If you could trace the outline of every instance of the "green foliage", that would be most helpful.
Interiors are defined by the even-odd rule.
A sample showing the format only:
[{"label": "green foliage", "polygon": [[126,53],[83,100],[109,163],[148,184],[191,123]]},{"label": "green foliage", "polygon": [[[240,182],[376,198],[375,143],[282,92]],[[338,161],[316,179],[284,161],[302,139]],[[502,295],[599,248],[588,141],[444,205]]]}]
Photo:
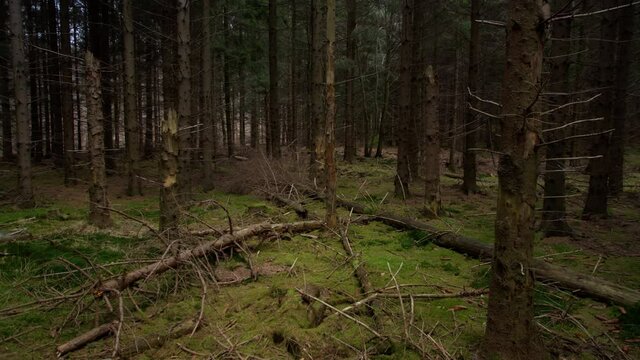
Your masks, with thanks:
[{"label": "green foliage", "polygon": [[626,314],[621,314],[619,318],[623,337],[627,339],[632,338],[636,338],[640,337],[640,302],[626,310]]}]

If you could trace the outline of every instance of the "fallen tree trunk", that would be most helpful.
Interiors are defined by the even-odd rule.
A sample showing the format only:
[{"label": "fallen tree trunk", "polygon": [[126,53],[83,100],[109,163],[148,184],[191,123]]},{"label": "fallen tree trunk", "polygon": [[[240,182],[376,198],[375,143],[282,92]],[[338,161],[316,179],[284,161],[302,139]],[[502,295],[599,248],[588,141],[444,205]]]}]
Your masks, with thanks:
[{"label": "fallen tree trunk", "polygon": [[70,352],[77,350],[92,342],[113,334],[116,330],[118,326],[118,321],[113,321],[92,329],[61,345],[56,348],[57,352],[57,357],[59,358]]},{"label": "fallen tree trunk", "polygon": [[308,215],[307,209],[300,203],[290,199],[284,197],[277,194],[270,194],[269,199],[276,203],[289,208],[295,211],[298,216],[303,219],[306,219]]},{"label": "fallen tree trunk", "polygon": [[[179,338],[191,334],[198,323],[195,319],[190,319],[171,327],[165,334],[150,335],[145,337],[136,337],[133,341],[118,352],[118,356],[122,359],[126,359],[142,353],[148,350],[161,347],[170,340]],[[199,329],[202,326],[198,326]]]},{"label": "fallen tree trunk", "polygon": [[[556,282],[558,286],[571,290],[577,295],[592,298],[597,300],[631,306],[640,302],[640,292],[590,275],[582,274],[560,266],[548,263],[543,260],[536,259],[533,264],[535,274],[538,278]],[[379,212],[372,215],[376,219],[386,224],[399,229],[415,229],[422,230],[432,235],[430,240],[436,245],[483,260],[490,260],[493,255],[493,245],[489,244],[448,231],[442,231],[421,221],[384,212]],[[338,206],[351,209],[356,213],[371,215],[364,205],[342,200],[338,200]]]},{"label": "fallen tree trunk", "polygon": [[323,223],[319,221],[304,221],[302,222],[276,224],[262,223],[250,226],[244,229],[236,231],[232,234],[225,234],[217,239],[200,245],[192,249],[186,250],[179,253],[175,256],[165,258],[141,268],[124,274],[117,278],[104,282],[97,287],[96,295],[101,295],[106,292],[119,292],[129,287],[138,281],[164,272],[171,269],[176,268],[193,258],[203,257],[220,250],[233,245],[253,236],[271,232],[300,232],[322,228]]}]

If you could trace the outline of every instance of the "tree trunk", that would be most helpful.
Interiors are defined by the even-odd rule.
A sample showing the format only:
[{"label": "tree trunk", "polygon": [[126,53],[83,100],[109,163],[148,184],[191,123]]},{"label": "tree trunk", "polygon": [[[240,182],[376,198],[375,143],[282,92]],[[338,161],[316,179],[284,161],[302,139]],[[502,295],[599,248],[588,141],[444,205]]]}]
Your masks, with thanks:
[{"label": "tree trunk", "polygon": [[9,34],[11,42],[11,52],[13,72],[15,103],[16,135],[17,140],[19,173],[18,182],[18,197],[17,202],[20,207],[32,207],[35,205],[33,196],[32,181],[31,158],[31,147],[29,127],[29,123],[30,117],[28,104],[29,102],[27,88],[27,60],[25,55],[24,42],[24,35],[22,19],[22,9],[20,0],[9,0]]},{"label": "tree trunk", "polygon": [[98,60],[93,56],[91,52],[86,53],[85,63],[87,114],[87,118],[89,130],[89,141],[91,177],[89,188],[89,221],[92,225],[102,228],[110,227],[111,223],[107,193],[105,159],[103,131],[103,120],[101,92],[101,74]]},{"label": "tree trunk", "polygon": [[337,187],[335,153],[336,104],[335,101],[335,56],[334,52],[335,48],[336,7],[335,0],[326,0],[326,36],[327,40],[326,57],[326,98],[325,102],[327,107],[326,111],[325,134],[325,144],[326,180],[325,178],[327,196],[326,201],[326,223],[329,228],[335,228],[337,225],[336,200],[336,189]]},{"label": "tree trunk", "polygon": [[213,84],[213,73],[212,50],[211,44],[212,40],[211,31],[211,15],[211,0],[203,0],[202,3],[203,24],[202,22],[203,36],[202,57],[203,77],[202,81],[203,121],[203,135],[202,139],[203,159],[203,169],[204,175],[203,188],[206,192],[213,188],[214,152],[214,130],[213,132],[214,123],[213,118],[214,114],[212,90]]},{"label": "tree trunk", "polygon": [[240,144],[244,147],[246,144],[246,116],[245,103],[246,95],[245,76],[244,67],[241,62],[239,69],[238,76],[239,74],[238,83],[238,104],[239,126],[239,138]]},{"label": "tree trunk", "polygon": [[[609,185],[609,191],[611,195],[617,195],[624,191],[623,182],[623,176],[625,133],[626,111],[628,79],[630,73],[629,69],[632,62],[632,45],[631,41],[633,37],[634,27],[634,9],[622,9],[619,16],[616,69],[612,111],[613,125],[614,131],[611,139]],[[618,3],[623,3],[619,0]]]},{"label": "tree trunk", "polygon": [[[476,178],[477,174],[476,153],[472,149],[476,147],[476,130],[479,126],[476,122],[476,115],[467,105],[465,115],[464,123],[465,141],[463,159],[463,182],[462,189],[467,194],[476,193],[478,189]],[[479,19],[480,11],[480,0],[471,0],[470,34],[469,49],[468,90],[475,94],[478,90],[478,75],[480,56],[480,31],[479,24],[475,21]],[[470,95],[467,102],[475,107],[476,100]]]},{"label": "tree trunk", "polygon": [[163,150],[160,163],[160,171],[163,182],[160,192],[160,217],[159,228],[161,232],[165,234],[168,239],[176,239],[178,232],[180,215],[178,199],[178,183],[180,146],[180,142],[178,134],[178,126],[179,126],[177,113],[173,109],[169,109],[166,114],[162,122],[161,127],[163,146]]},{"label": "tree trunk", "polygon": [[[566,221],[566,203],[565,172],[564,172],[566,161],[561,159],[566,156],[565,141],[559,141],[548,145],[546,149],[546,159],[544,181],[544,198],[543,203],[542,226],[545,236],[566,236],[573,232]],[[549,92],[554,93],[570,93],[569,82],[569,73],[571,45],[569,41],[558,41],[553,43],[550,55],[551,70]],[[549,128],[557,128],[569,122],[571,108],[564,108],[555,111],[550,114]],[[553,38],[562,39],[569,39],[571,35],[571,18],[566,20],[556,21],[553,26]],[[551,131],[549,136],[544,137],[546,141],[560,139],[567,137],[567,132],[563,129]],[[552,107],[562,106],[567,96],[552,95],[549,100]]]},{"label": "tree trunk", "polygon": [[414,0],[403,0],[402,5],[402,26],[400,50],[400,84],[398,104],[399,104],[399,113],[397,135],[396,133],[398,145],[397,173],[394,179],[395,196],[405,199],[410,196],[410,192],[409,187],[411,175],[410,171],[411,149],[410,133],[414,130],[410,128],[412,115],[411,106],[412,97],[411,92],[411,73],[413,38],[413,12]]},{"label": "tree trunk", "polygon": [[[603,121],[595,122],[591,132],[601,134],[592,138],[591,156],[602,156],[599,158],[591,159],[587,171],[590,176],[588,193],[583,212],[583,218],[608,216],[608,200],[609,190],[608,181],[610,158],[609,153],[611,142],[610,133],[604,133],[613,127],[613,122],[611,118],[611,109],[613,105],[613,90],[615,74],[614,68],[615,60],[615,46],[617,17],[618,11],[607,11],[602,14],[600,27],[601,31],[599,45],[598,68],[595,72],[596,76],[594,88],[601,89],[601,95],[592,102],[591,111],[593,117],[604,117]],[[612,3],[606,0],[602,0],[603,9],[609,7]]]},{"label": "tree trunk", "polygon": [[[37,164],[41,163],[43,156],[43,131],[41,121],[42,98],[45,98],[42,92],[42,78],[45,73],[41,71],[39,51],[33,47],[28,50],[29,63],[30,68],[34,70],[30,73],[29,86],[30,97],[32,98],[30,109],[31,125],[32,161]],[[30,41],[37,44],[37,29],[33,26]],[[32,16],[34,15],[33,7],[27,4],[29,10],[28,14]]]},{"label": "tree trunk", "polygon": [[258,107],[258,98],[256,94],[252,98],[252,107],[251,111],[250,130],[250,140],[252,149],[257,149],[259,142],[259,130]]},{"label": "tree trunk", "polygon": [[184,130],[179,133],[180,142],[179,161],[179,170],[180,198],[185,199],[191,197],[191,157],[192,153],[191,118],[191,75],[190,52],[191,43],[190,30],[190,0],[178,0],[177,27],[178,49],[178,106],[177,110],[179,126],[189,128],[188,130]]},{"label": "tree trunk", "polygon": [[271,148],[269,152],[273,158],[280,158],[281,154],[280,143],[280,125],[279,102],[278,75],[277,24],[278,26],[277,9],[277,0],[269,0],[269,70],[269,102],[270,140]]},{"label": "tree trunk", "polygon": [[60,60],[61,64],[61,100],[64,141],[64,154],[65,182],[67,186],[76,184],[74,161],[74,123],[73,104],[72,71],[70,33],[69,0],[60,0],[60,50],[63,55]]},{"label": "tree trunk", "polygon": [[538,98],[543,59],[544,23],[545,19],[540,17],[542,0],[510,0],[508,7],[506,50],[506,62],[502,87],[502,106],[500,149],[502,153],[498,170],[499,190],[495,228],[494,258],[486,329],[482,354],[485,359],[544,359],[545,354],[536,335],[533,302],[534,285],[533,250],[538,156],[537,152],[539,119],[539,113],[533,109]]},{"label": "tree trunk", "polygon": [[288,117],[289,121],[287,129],[288,131],[288,143],[295,151],[298,147],[298,131],[296,82],[297,70],[297,63],[298,59],[297,54],[296,40],[297,22],[297,8],[295,0],[290,0],[291,19],[290,36],[290,52],[289,75],[289,102]]},{"label": "tree trunk", "polygon": [[346,4],[347,10],[346,56],[347,58],[346,84],[345,109],[345,137],[344,160],[350,163],[353,162],[357,152],[356,147],[355,125],[354,112],[354,81],[356,64],[355,51],[355,44],[354,33],[356,26],[356,20],[357,4],[356,0],[347,0]]},{"label": "tree trunk", "polygon": [[127,196],[142,195],[141,183],[138,177],[139,172],[140,146],[139,129],[137,115],[137,101],[136,84],[135,61],[134,44],[133,5],[132,0],[123,0],[124,52],[124,70],[125,97],[124,95],[125,114],[127,167]]},{"label": "tree trunk", "polygon": [[313,51],[311,69],[312,90],[311,99],[311,112],[313,147],[310,159],[310,179],[322,187],[325,168],[325,103],[324,105],[326,87],[324,83],[326,74],[323,73],[326,56],[324,49],[326,38],[326,7],[322,5],[324,0],[312,0],[313,10],[312,43]]},{"label": "tree trunk", "polygon": [[441,207],[440,184],[440,145],[438,103],[438,86],[437,77],[430,65],[426,70],[423,77],[425,83],[423,91],[425,95],[421,116],[424,120],[424,131],[423,162],[425,181],[425,189],[424,210],[429,216],[438,217]]},{"label": "tree trunk", "polygon": [[147,48],[149,54],[146,62],[147,70],[146,68],[145,102],[144,143],[144,158],[149,159],[153,157],[154,147],[155,118],[154,107],[154,98],[156,73],[155,69],[156,59],[155,55],[156,51],[155,46],[152,45]]},{"label": "tree trunk", "polygon": [[[232,120],[231,101],[231,96],[230,61],[230,57],[227,51],[225,53],[223,70],[224,74],[224,103],[226,126],[226,137],[228,157],[232,157],[234,153],[233,118]],[[224,39],[225,47],[228,51],[229,42],[228,37],[228,33],[230,32],[229,21],[226,6],[224,12]]]},{"label": "tree trunk", "polygon": [[47,6],[48,20],[48,29],[47,34],[48,48],[51,52],[48,64],[49,99],[51,115],[52,139],[52,153],[55,163],[60,164],[64,163],[63,125],[62,122],[61,105],[60,68],[58,40],[57,19],[57,12],[55,0],[48,0]]},{"label": "tree trunk", "polygon": [[[9,79],[10,64],[7,57],[0,56],[0,114],[2,121],[2,160],[8,162],[13,160],[12,135],[12,126],[11,121],[12,119],[9,98],[10,100]],[[5,1],[0,1],[0,24],[6,24],[8,20],[8,8]],[[0,46],[9,48],[9,39],[7,31],[0,31]]]},{"label": "tree trunk", "polygon": [[173,18],[177,10],[175,0],[164,0],[163,4],[164,10],[163,14],[164,18],[160,21],[162,32],[161,42],[162,52],[162,79],[163,103],[164,117],[171,110],[175,111],[177,107],[176,76],[176,54],[177,50],[176,29],[176,22],[166,20]]},{"label": "tree trunk", "polygon": [[450,139],[449,146],[449,152],[448,167],[449,171],[454,172],[456,171],[457,163],[456,165],[457,132],[460,104],[460,85],[459,64],[460,52],[457,47],[457,35],[456,37],[456,45],[454,69],[454,87],[453,91],[454,95],[453,116],[450,117],[449,124],[449,135]]}]

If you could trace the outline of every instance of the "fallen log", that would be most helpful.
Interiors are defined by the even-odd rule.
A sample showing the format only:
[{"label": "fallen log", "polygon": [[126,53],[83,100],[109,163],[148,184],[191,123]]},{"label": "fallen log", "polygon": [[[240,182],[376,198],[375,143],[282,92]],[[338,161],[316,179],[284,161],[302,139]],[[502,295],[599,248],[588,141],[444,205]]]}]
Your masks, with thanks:
[{"label": "fallen log", "polygon": [[109,280],[98,285],[96,289],[95,296],[101,296],[105,293],[116,293],[129,287],[138,281],[144,279],[157,275],[182,265],[193,258],[203,257],[238,243],[250,237],[266,233],[275,232],[302,232],[321,228],[324,224],[319,221],[303,221],[301,222],[276,224],[264,223],[253,225],[241,230],[236,231],[232,234],[226,234],[213,241],[204,243],[192,249],[182,251],[175,256],[165,258],[138,269],[124,274],[117,278]]},{"label": "fallen log", "polygon": [[61,345],[56,348],[57,352],[56,353],[58,358],[62,357],[66,354],[74,351],[79,349],[92,342],[113,334],[116,330],[118,326],[118,321],[113,321],[92,329]]},{"label": "fallen log", "polygon": [[[537,278],[555,282],[558,286],[570,290],[577,295],[591,298],[609,303],[615,303],[627,306],[631,306],[640,302],[640,292],[593,276],[579,273],[561,266],[555,265],[539,259],[534,259],[534,272]],[[415,229],[424,231],[432,235],[430,239],[434,244],[476,258],[489,261],[493,255],[493,245],[483,243],[477,240],[447,231],[442,231],[421,221],[384,212],[371,213],[366,207],[360,204],[338,199],[338,206],[348,209],[352,209],[356,213],[372,215],[377,220],[398,229]]]},{"label": "fallen log", "polygon": [[276,203],[289,208],[295,211],[298,216],[303,219],[306,219],[308,215],[307,209],[300,203],[290,199],[284,197],[277,194],[270,194],[269,199]]},{"label": "fallen log", "polygon": [[[194,319],[190,319],[171,327],[165,334],[150,335],[145,337],[136,337],[133,341],[118,352],[118,356],[122,359],[126,359],[142,353],[148,350],[162,347],[166,343],[170,340],[179,338],[191,334],[196,326],[197,321]],[[199,329],[202,326],[198,326]]]}]

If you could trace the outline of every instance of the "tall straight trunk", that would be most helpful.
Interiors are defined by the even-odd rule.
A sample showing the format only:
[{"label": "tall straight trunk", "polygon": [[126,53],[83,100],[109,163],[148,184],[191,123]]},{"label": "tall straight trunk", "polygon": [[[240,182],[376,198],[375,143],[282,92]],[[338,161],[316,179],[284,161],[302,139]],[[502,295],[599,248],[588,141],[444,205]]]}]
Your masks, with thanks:
[{"label": "tall straight trunk", "polygon": [[324,49],[326,38],[326,7],[322,5],[324,0],[312,0],[313,9],[312,42],[313,54],[311,58],[311,80],[312,84],[311,95],[311,112],[313,147],[310,159],[310,178],[318,183],[321,187],[324,180],[325,158],[325,82],[326,73],[323,73],[326,56]]},{"label": "tall straight trunk", "polygon": [[178,0],[177,25],[178,51],[178,104],[177,109],[179,126],[190,128],[180,132],[179,172],[180,194],[182,198],[187,198],[191,196],[191,153],[192,142],[190,125],[191,123],[191,75],[190,52],[191,43],[190,28],[190,0]]},{"label": "tall straight trunk", "polygon": [[48,29],[47,34],[48,50],[52,51],[48,65],[49,71],[48,75],[51,118],[52,134],[52,154],[56,163],[64,163],[64,158],[63,129],[61,107],[60,65],[58,39],[57,21],[58,17],[55,0],[48,0],[47,4],[48,20]]},{"label": "tall straight trunk", "polygon": [[545,18],[539,15],[550,12],[541,10],[542,0],[510,0],[508,4],[506,50],[506,60],[502,88],[502,115],[500,120],[501,130],[499,149],[502,153],[498,170],[499,182],[495,234],[494,254],[486,328],[482,353],[484,359],[536,360],[546,358],[544,349],[537,336],[533,302],[534,287],[535,283],[532,269],[537,178],[538,174],[539,113],[536,108],[542,72]]},{"label": "tall straight trunk", "polygon": [[[82,131],[82,111],[80,89],[81,88],[80,83],[80,59],[79,61],[80,53],[79,46],[74,46],[74,55],[76,59],[75,63],[73,64],[74,70],[74,80],[73,84],[75,89],[76,121],[76,132],[77,150],[83,150]],[[74,44],[78,44],[78,27],[76,23],[74,23],[73,42]]]},{"label": "tall straight trunk", "polygon": [[[424,150],[426,139],[419,134],[424,134],[426,120],[423,115],[426,96],[425,76],[427,47],[425,43],[427,14],[429,3],[425,1],[414,0],[413,9],[413,18],[411,22],[411,29],[413,38],[411,60],[410,59],[411,87],[410,91],[411,103],[409,129],[405,136],[407,138],[408,146],[407,158],[409,162],[409,181],[422,176],[421,164],[422,160],[419,156]],[[426,172],[430,169],[424,169]],[[435,52],[433,58],[435,60]]]},{"label": "tall straight trunk", "polygon": [[166,20],[173,18],[177,10],[176,5],[176,0],[164,0],[163,7],[164,8],[161,30],[162,28],[161,46],[162,50],[162,87],[163,107],[164,117],[171,110],[176,111],[177,107],[177,96],[176,85],[177,79],[176,72],[177,68],[176,63],[177,44],[176,33],[176,22]]},{"label": "tall straight trunk", "polygon": [[178,120],[178,115],[174,109],[169,108],[166,112],[161,124],[162,140],[163,144],[160,165],[160,173],[163,183],[160,192],[160,212],[159,229],[168,239],[176,239],[178,235],[179,222],[180,218],[180,207],[178,202],[179,178],[179,168],[180,142],[178,132],[179,125]]},{"label": "tall straight trunk", "polygon": [[400,84],[398,104],[399,104],[399,113],[397,134],[398,150],[396,176],[394,180],[395,195],[402,198],[406,198],[410,196],[409,184],[410,182],[410,159],[411,143],[409,139],[410,133],[414,130],[410,128],[412,115],[411,106],[411,68],[412,60],[413,34],[412,24],[413,20],[413,0],[403,0],[402,5],[402,25],[400,51]]},{"label": "tall straight trunk", "polygon": [[449,136],[450,140],[449,145],[449,154],[448,165],[449,171],[455,172],[456,168],[456,159],[457,137],[456,135],[458,123],[460,103],[459,99],[460,91],[459,58],[460,52],[457,47],[457,35],[456,38],[456,45],[454,69],[454,85],[453,92],[454,96],[453,115],[449,118]]},{"label": "tall straight trunk", "polygon": [[[346,55],[348,62],[348,68],[346,73],[345,106],[345,139],[344,160],[352,164],[356,155],[355,119],[354,118],[354,71],[356,62],[355,55],[355,40],[353,34],[356,27],[356,18],[357,4],[356,0],[347,0],[346,4],[347,10]],[[366,147],[368,143],[368,138],[365,142]]]},{"label": "tall straight trunk", "polygon": [[[233,123],[231,107],[231,90],[230,67],[230,56],[226,51],[225,53],[223,69],[224,83],[224,104],[226,128],[226,132],[227,152],[229,158],[234,155],[234,144]],[[228,49],[229,44],[228,33],[230,30],[227,10],[226,6],[224,9],[224,37],[225,49]]]},{"label": "tall straight trunk", "polygon": [[213,189],[214,151],[214,145],[215,141],[214,134],[214,123],[213,119],[214,115],[213,100],[212,92],[213,86],[213,71],[212,50],[211,41],[212,43],[211,0],[202,0],[202,9],[203,21],[202,25],[203,35],[203,42],[201,56],[202,56],[203,78],[201,84],[202,88],[203,116],[203,135],[202,139],[203,165],[204,178],[203,183],[203,189],[206,191]]},{"label": "tall straight trunk", "polygon": [[[464,122],[464,129],[465,135],[463,161],[463,182],[462,189],[467,194],[478,192],[477,179],[477,171],[476,154],[473,149],[476,147],[477,130],[479,126],[476,122],[477,116],[467,105],[466,109]],[[469,47],[469,64],[467,84],[468,90],[475,94],[478,90],[478,79],[480,55],[480,30],[478,22],[480,12],[480,0],[471,0],[470,34]],[[474,97],[470,96],[468,98],[469,104],[475,107],[476,102]]]},{"label": "tall straight trunk", "polygon": [[[583,217],[588,218],[592,216],[603,217],[608,216],[608,199],[609,191],[608,180],[610,159],[609,152],[611,144],[610,134],[605,132],[613,127],[612,114],[611,109],[613,105],[613,90],[615,74],[614,68],[615,62],[615,46],[617,17],[618,11],[609,11],[602,14],[600,27],[601,31],[599,44],[598,67],[594,88],[602,89],[600,96],[592,102],[591,111],[594,117],[603,117],[603,121],[596,122],[592,132],[601,134],[592,138],[591,156],[601,156],[590,161],[587,171],[590,175],[588,192],[583,212]],[[602,5],[605,9],[610,6],[610,1],[602,0]]]},{"label": "tall straight trunk", "polygon": [[[113,150],[119,150],[121,142],[120,140],[121,126],[120,122],[121,104],[124,100],[121,103],[121,95],[125,96],[127,95],[122,93],[127,91],[121,86],[124,80],[121,81],[121,73],[124,69],[121,70],[119,66],[114,64],[113,67],[113,72],[115,76],[113,80],[112,95],[113,95],[112,99],[113,113],[112,121],[113,127]],[[125,127],[125,139],[126,137],[126,125]],[[125,140],[125,150],[126,148],[126,138]]]},{"label": "tall straight trunk", "polygon": [[335,228],[337,224],[336,199],[337,180],[335,154],[336,109],[335,94],[335,56],[334,52],[335,48],[336,6],[335,0],[326,0],[326,36],[327,40],[326,55],[326,103],[327,107],[326,111],[325,132],[325,160],[326,164],[325,171],[326,197],[326,225],[330,228]]},{"label": "tall straight trunk", "polygon": [[[41,98],[44,97],[41,91],[42,78],[44,73],[41,71],[39,50],[31,47],[28,52],[30,70],[29,89],[31,101],[30,111],[31,123],[32,161],[37,164],[41,163],[43,156],[43,131],[41,121],[41,113],[42,103]],[[31,43],[38,43],[37,34],[37,30],[34,23],[30,30],[31,34],[30,39]],[[34,16],[35,12],[30,3],[26,3],[28,16]]]},{"label": "tall straight trunk", "polygon": [[[2,157],[4,161],[13,161],[12,136],[12,129],[9,98],[10,98],[9,83],[10,75],[9,77],[10,65],[8,58],[0,55],[0,114],[2,121]],[[6,1],[0,1],[0,24],[4,24],[7,23],[8,17],[8,8],[6,5]],[[4,30],[0,32],[0,46],[9,48],[9,40],[8,33]]]},{"label": "tall straight trunk", "polygon": [[422,117],[424,120],[424,131],[423,160],[425,184],[425,189],[424,212],[430,216],[438,216],[441,210],[440,179],[440,136],[439,127],[438,100],[439,95],[437,78],[432,67],[428,66],[424,74],[424,104],[422,108]]},{"label": "tall straight trunk", "polygon": [[[565,236],[570,235],[572,231],[566,221],[566,201],[565,170],[566,145],[564,141],[552,142],[564,138],[568,135],[565,129],[549,131],[544,140],[551,142],[546,149],[546,158],[544,180],[544,198],[543,203],[542,226],[544,230],[545,236]],[[558,41],[553,43],[550,54],[550,64],[551,68],[549,92],[553,94],[566,93],[570,92],[569,83],[569,73],[571,45],[569,41]],[[560,127],[569,122],[571,114],[570,108],[566,107],[552,112],[549,119],[549,128],[555,128]],[[553,38],[562,39],[569,39],[571,35],[571,18],[566,20],[556,21],[553,26]],[[563,105],[567,98],[567,96],[551,95],[549,99],[551,106],[556,107]]]},{"label": "tall straight trunk", "polygon": [[124,82],[125,86],[124,107],[126,133],[125,134],[127,161],[127,196],[142,194],[141,183],[138,177],[139,172],[140,148],[139,128],[137,114],[137,105],[136,78],[133,25],[133,5],[132,0],[123,0],[124,52]]},{"label": "tall straight trunk", "polygon": [[270,101],[269,105],[270,115],[270,145],[271,143],[270,155],[275,158],[280,158],[281,154],[280,143],[280,120],[279,107],[278,70],[277,25],[277,0],[269,0],[269,85],[269,97]]},{"label": "tall straight trunk", "polygon": [[[611,195],[619,195],[624,189],[623,184],[623,176],[625,133],[626,112],[628,79],[630,73],[632,42],[634,27],[634,9],[624,9],[620,11],[618,26],[617,53],[615,82],[614,87],[612,115],[614,131],[611,140],[610,156],[609,191]],[[621,5],[624,1],[618,0]]]},{"label": "tall straight trunk", "polygon": [[241,63],[239,69],[238,89],[238,93],[239,97],[238,102],[239,126],[239,140],[241,145],[244,146],[246,145],[246,118],[245,101],[246,95],[245,78],[244,67]]},{"label": "tall straight trunk", "polygon": [[252,96],[252,101],[250,119],[250,145],[252,149],[257,149],[259,141],[258,137],[259,131],[258,127],[259,122],[258,117],[258,99],[256,95]]},{"label": "tall straight trunk", "polygon": [[86,52],[85,64],[87,112],[88,116],[90,162],[91,174],[89,188],[89,221],[92,225],[102,228],[110,227],[111,223],[107,193],[104,140],[103,133],[103,129],[101,89],[101,75],[99,61],[93,56],[91,52]]},{"label": "tall straight trunk", "polygon": [[289,101],[288,114],[287,139],[288,145],[292,145],[294,150],[298,148],[298,130],[297,107],[296,79],[297,73],[297,63],[298,59],[297,54],[296,40],[297,22],[297,8],[295,0],[290,0],[291,21],[290,32],[290,50],[289,73]]},{"label": "tall straight trunk", "polygon": [[[144,147],[144,157],[148,159],[153,156],[154,148],[154,143],[153,139],[155,127],[154,99],[155,87],[155,56],[156,55],[150,57],[146,64],[147,65],[145,81],[146,79],[145,90],[145,103],[144,110],[145,108]],[[149,52],[155,54],[155,48],[151,47]]]},{"label": "tall straight trunk", "polygon": [[15,104],[16,134],[18,153],[18,164],[19,168],[18,187],[18,196],[17,203],[22,207],[32,207],[35,205],[32,186],[31,153],[31,148],[29,123],[30,117],[28,103],[29,103],[27,85],[27,60],[25,54],[24,33],[22,19],[22,9],[20,0],[9,0],[9,33],[11,44],[11,52],[13,72]]},{"label": "tall straight trunk", "polygon": [[63,55],[60,59],[61,71],[61,101],[64,141],[64,157],[65,179],[65,185],[69,186],[76,183],[74,161],[74,122],[72,76],[71,47],[70,42],[70,22],[69,9],[70,5],[69,0],[60,0],[60,50]]}]

